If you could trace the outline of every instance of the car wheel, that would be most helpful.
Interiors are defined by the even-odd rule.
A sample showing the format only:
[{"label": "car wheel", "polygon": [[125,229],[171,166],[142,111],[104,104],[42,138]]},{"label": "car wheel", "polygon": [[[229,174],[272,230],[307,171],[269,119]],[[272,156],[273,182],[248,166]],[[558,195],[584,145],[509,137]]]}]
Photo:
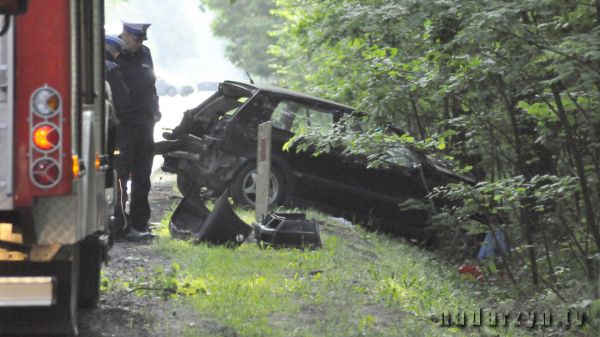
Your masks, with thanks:
[{"label": "car wheel", "polygon": [[177,92],[176,88],[172,87],[169,87],[167,91],[168,96],[173,97],[177,94]]},{"label": "car wheel", "polygon": [[[257,171],[255,165],[246,165],[235,176],[230,186],[230,194],[236,204],[242,205],[255,206],[256,190],[256,181]],[[277,166],[271,166],[269,193],[269,206],[271,207],[283,204],[285,199],[286,187],[285,176]]]}]

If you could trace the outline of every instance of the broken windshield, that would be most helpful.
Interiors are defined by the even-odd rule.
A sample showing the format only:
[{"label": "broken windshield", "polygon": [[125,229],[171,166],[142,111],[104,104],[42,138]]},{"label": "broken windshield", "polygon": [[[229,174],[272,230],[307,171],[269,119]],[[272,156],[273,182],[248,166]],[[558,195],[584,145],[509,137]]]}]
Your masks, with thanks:
[{"label": "broken windshield", "polygon": [[283,130],[291,132],[295,134],[302,133],[308,128],[316,128],[323,134],[331,131],[334,125],[335,115],[336,111],[300,103],[289,100],[282,100],[274,110],[270,120],[273,122],[273,127]]},{"label": "broken windshield", "polygon": [[212,120],[213,118],[226,115],[230,116],[234,115],[245,102],[251,97],[252,93],[247,91],[239,90],[225,90],[221,89],[211,97],[196,108],[189,111],[191,117],[196,121]]}]

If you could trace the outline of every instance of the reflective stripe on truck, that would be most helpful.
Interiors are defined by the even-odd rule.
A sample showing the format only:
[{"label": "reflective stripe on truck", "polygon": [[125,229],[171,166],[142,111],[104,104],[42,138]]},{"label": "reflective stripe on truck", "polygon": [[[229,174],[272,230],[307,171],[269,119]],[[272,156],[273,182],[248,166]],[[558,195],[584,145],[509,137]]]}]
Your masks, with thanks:
[{"label": "reflective stripe on truck", "polygon": [[0,307],[28,307],[51,306],[55,300],[54,295],[54,287],[55,279],[51,277],[40,276],[38,277],[0,277]]}]

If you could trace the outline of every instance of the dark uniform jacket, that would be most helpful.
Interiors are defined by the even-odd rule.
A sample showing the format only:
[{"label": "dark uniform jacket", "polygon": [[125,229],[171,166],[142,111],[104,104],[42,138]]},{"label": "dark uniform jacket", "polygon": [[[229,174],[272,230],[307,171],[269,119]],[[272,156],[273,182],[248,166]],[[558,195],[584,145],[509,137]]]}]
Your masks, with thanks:
[{"label": "dark uniform jacket", "polygon": [[130,124],[149,123],[154,123],[158,110],[158,97],[156,93],[155,84],[156,79],[153,68],[153,63],[150,51],[147,47],[142,45],[140,49],[134,52],[124,51],[118,57],[117,62],[125,80],[125,83],[130,91],[130,101],[126,109],[124,109],[122,118],[119,121]]},{"label": "dark uniform jacket", "polygon": [[117,120],[122,118],[123,113],[128,107],[130,103],[130,91],[125,83],[121,72],[113,57],[108,52],[105,59],[106,76],[106,80],[109,84],[111,92],[112,103]]}]

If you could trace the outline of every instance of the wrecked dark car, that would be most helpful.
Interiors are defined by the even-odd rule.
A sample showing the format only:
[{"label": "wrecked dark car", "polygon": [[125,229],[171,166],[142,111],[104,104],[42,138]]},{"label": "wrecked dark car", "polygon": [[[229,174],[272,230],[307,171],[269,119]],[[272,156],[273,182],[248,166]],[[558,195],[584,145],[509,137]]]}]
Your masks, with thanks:
[{"label": "wrecked dark car", "polygon": [[398,153],[403,164],[379,169],[367,169],[366,160],[342,156],[339,150],[313,157],[309,151],[297,153],[293,146],[289,151],[284,151],[283,146],[297,131],[309,127],[329,130],[343,117],[355,112],[352,107],[300,93],[276,87],[228,81],[219,84],[218,91],[194,109],[186,111],[180,124],[172,132],[162,135],[168,140],[156,143],[156,153],[164,156],[163,171],[177,174],[177,184],[182,194],[195,193],[204,198],[215,198],[227,189],[235,202],[242,205],[253,205],[255,196],[257,125],[272,120],[272,155],[269,200],[271,205],[289,204],[314,207],[335,215],[366,221],[387,232],[417,238],[425,238],[428,214],[425,210],[406,210],[399,206],[412,198],[423,200],[432,187],[467,179],[435,164],[424,155],[407,148]]}]

